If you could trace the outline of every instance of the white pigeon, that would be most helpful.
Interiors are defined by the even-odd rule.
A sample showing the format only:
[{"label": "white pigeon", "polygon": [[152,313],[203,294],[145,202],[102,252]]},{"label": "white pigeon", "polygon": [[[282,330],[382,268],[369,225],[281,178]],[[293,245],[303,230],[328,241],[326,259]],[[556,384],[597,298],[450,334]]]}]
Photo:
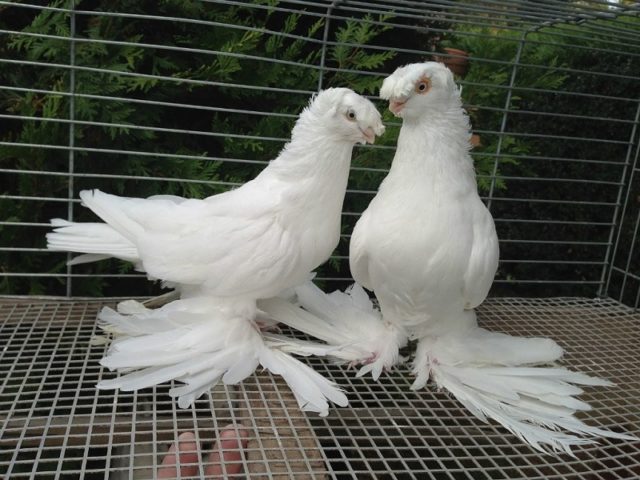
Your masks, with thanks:
[{"label": "white pigeon", "polygon": [[71,263],[79,263],[113,257],[135,263],[136,268],[178,290],[182,298],[153,311],[134,301],[122,302],[116,311],[106,308],[98,315],[103,329],[119,334],[101,364],[127,374],[111,380],[103,381],[97,387],[136,390],[176,378],[185,384],[172,390],[171,395],[179,397],[180,406],[185,407],[219,381],[231,384],[239,382],[252,373],[259,364],[284,378],[292,389],[303,409],[328,414],[328,399],[343,406],[347,403],[346,397],[336,386],[279,348],[266,343],[256,324],[258,299],[270,297],[305,281],[312,270],[328,259],[339,241],[342,206],[346,190],[352,150],[356,143],[373,142],[384,130],[379,113],[370,101],[346,88],[331,88],[314,96],[295,124],[290,141],[276,158],[253,180],[236,189],[201,200],[159,195],[145,199],[117,197],[95,190],[80,192],[82,202],[106,223],[73,223],[58,219],[51,220],[55,231],[47,235],[48,249],[84,253]]},{"label": "white pigeon", "polygon": [[493,219],[478,195],[473,164],[469,152],[470,125],[451,72],[439,63],[429,62],[401,67],[384,80],[380,97],[389,100],[389,109],[403,120],[394,161],[389,173],[353,231],[350,247],[350,269],[357,283],[375,292],[381,312],[376,312],[357,284],[349,291],[325,295],[310,283],[298,288],[298,302],[308,311],[303,311],[277,298],[266,302],[264,310],[284,322],[336,347],[329,353],[338,360],[366,364],[360,375],[371,370],[375,379],[384,367],[391,367],[398,358],[398,348],[409,339],[419,340],[412,370],[416,377],[412,389],[424,388],[430,377],[439,388],[449,391],[483,422],[490,417],[536,448],[571,452],[571,446],[594,442],[585,436],[603,436],[627,440],[631,437],[588,426],[573,416],[577,410],[589,410],[589,405],[573,397],[582,392],[576,385],[610,386],[608,381],[548,365],[562,357],[563,349],[551,339],[515,337],[478,328],[474,309],[485,300],[497,269],[499,252]]}]

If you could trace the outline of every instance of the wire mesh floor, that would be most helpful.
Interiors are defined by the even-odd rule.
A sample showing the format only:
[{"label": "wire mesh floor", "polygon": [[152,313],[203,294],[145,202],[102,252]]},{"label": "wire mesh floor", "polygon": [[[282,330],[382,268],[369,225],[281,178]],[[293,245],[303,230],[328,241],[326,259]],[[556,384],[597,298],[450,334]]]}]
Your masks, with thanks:
[{"label": "wire mesh floor", "polygon": [[[96,342],[96,314],[105,302],[1,300],[0,305],[0,382],[0,476],[7,478],[152,478],[164,454],[181,432],[192,431],[206,452],[217,434],[228,423],[241,424],[249,431],[249,443],[242,459],[244,471],[240,478],[475,479],[640,479],[640,443],[605,440],[576,450],[576,458],[539,454],[496,425],[483,425],[445,393],[429,389],[411,393],[411,378],[405,366],[383,375],[379,383],[355,378],[354,371],[312,359],[313,366],[346,388],[351,406],[332,409],[327,419],[301,413],[283,382],[265,373],[256,374],[237,387],[218,387],[188,410],[179,410],[167,396],[167,384],[134,394],[95,390],[97,381],[113,376],[97,364],[107,347]],[[489,300],[478,310],[483,326],[513,334],[551,336],[568,350],[563,364],[613,380],[617,387],[589,389],[583,397],[595,408],[585,416],[589,424],[640,435],[640,314],[612,301],[577,299],[495,299]]]}]

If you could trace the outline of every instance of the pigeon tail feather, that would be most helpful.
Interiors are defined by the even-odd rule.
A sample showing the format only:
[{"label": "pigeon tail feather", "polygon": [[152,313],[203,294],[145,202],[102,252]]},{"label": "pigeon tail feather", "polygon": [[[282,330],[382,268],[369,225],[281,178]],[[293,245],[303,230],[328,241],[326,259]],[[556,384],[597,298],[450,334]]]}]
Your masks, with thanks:
[{"label": "pigeon tail feather", "polygon": [[[137,235],[141,234],[144,230],[142,226],[127,216],[124,206],[127,201],[131,201],[131,199],[105,193],[97,189],[81,191],[79,195],[83,205],[92,211],[114,230],[132,242]],[[141,199],[135,199],[137,202]]]},{"label": "pigeon tail feather", "polygon": [[47,249],[54,251],[65,251],[76,252],[84,254],[69,260],[68,264],[72,265],[97,261],[112,257],[135,263],[139,262],[138,250],[134,244],[110,226],[103,223],[75,223],[60,219],[52,219],[50,224],[54,227],[54,231],[47,234]]}]

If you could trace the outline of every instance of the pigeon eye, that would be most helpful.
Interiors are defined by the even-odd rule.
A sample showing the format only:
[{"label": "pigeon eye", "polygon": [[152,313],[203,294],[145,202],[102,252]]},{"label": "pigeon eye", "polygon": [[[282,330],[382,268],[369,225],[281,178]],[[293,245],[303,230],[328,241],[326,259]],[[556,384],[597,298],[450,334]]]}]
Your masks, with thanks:
[{"label": "pigeon eye", "polygon": [[429,90],[430,86],[430,82],[427,80],[423,80],[416,84],[416,91],[421,94],[425,93]]},{"label": "pigeon eye", "polygon": [[349,120],[353,121],[356,120],[356,115],[354,111],[352,110],[348,110],[346,114],[346,116]]}]

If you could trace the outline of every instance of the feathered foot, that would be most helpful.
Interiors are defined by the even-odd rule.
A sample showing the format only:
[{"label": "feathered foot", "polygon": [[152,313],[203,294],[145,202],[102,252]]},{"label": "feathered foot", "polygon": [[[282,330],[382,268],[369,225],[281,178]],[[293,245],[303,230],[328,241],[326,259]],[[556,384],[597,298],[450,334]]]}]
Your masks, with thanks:
[{"label": "feathered foot", "polygon": [[491,418],[499,423],[523,441],[542,452],[557,451],[572,454],[572,446],[594,443],[596,439],[588,437],[605,437],[626,440],[637,440],[634,436],[616,433],[587,425],[573,415],[578,411],[586,411],[591,409],[590,405],[574,397],[584,392],[576,385],[593,386],[611,386],[612,382],[562,368],[534,366],[555,361],[563,354],[562,349],[550,339],[514,337],[477,328],[464,334],[420,339],[413,368],[416,379],[412,386],[414,390],[424,387],[430,377],[440,389],[445,389],[455,396],[472,414],[485,423]]},{"label": "feathered foot", "polygon": [[[321,351],[326,355],[339,363],[364,366],[357,373],[358,377],[371,373],[374,380],[378,379],[384,369],[389,369],[400,361],[399,348],[405,345],[407,341],[406,334],[399,328],[383,320],[380,312],[375,308],[363,288],[356,283],[344,292],[336,291],[327,295],[310,281],[295,289],[299,306],[281,298],[274,298],[258,301],[258,307],[271,317],[297,330],[322,341],[327,344],[316,344],[316,352]],[[297,351],[291,345],[289,351],[297,354],[306,355],[305,347]]]},{"label": "feathered foot", "polygon": [[170,396],[178,398],[178,405],[185,409],[199,397],[220,382],[227,384],[236,384],[252,374],[259,365],[284,378],[303,410],[328,415],[329,400],[344,407],[347,403],[347,398],[339,387],[273,344],[266,344],[262,335],[249,319],[239,317],[223,318],[216,314],[215,302],[204,298],[190,298],[169,303],[156,310],[147,309],[141,303],[133,301],[122,302],[117,311],[105,307],[99,315],[99,321],[103,330],[114,333],[116,337],[107,354],[100,363],[104,366],[124,374],[116,378],[99,382],[98,388],[107,389],[137,390],[176,379],[184,384],[170,390]]}]

